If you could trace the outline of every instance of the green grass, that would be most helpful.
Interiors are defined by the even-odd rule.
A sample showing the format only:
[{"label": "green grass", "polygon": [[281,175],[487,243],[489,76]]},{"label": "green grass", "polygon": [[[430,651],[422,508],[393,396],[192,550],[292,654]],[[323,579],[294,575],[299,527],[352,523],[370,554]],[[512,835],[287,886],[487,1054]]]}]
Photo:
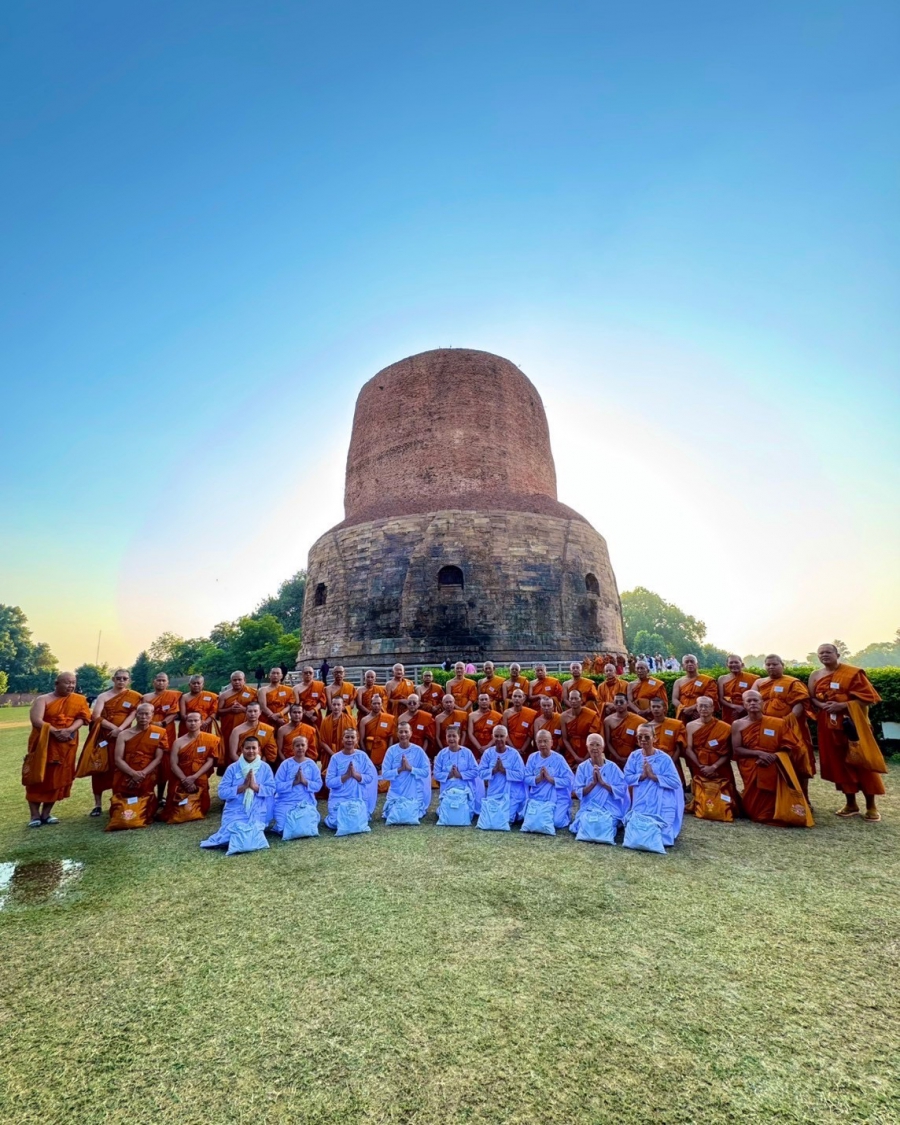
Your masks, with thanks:
[{"label": "green grass", "polygon": [[270,852],[229,859],[197,848],[211,822],[108,835],[88,817],[89,783],[79,781],[58,827],[28,831],[18,776],[25,731],[0,732],[0,860],[76,859],[85,863],[83,879],[62,902],[0,909],[0,1119],[12,1122],[301,1122],[496,1123],[893,1122],[900,1120],[898,891],[900,800],[888,796],[881,825],[837,821],[833,789],[816,783],[819,826],[810,832],[688,822],[676,850],[665,858],[553,839],[458,830],[375,828],[371,836],[274,844]]},{"label": "green grass", "polygon": [[20,706],[16,707],[8,706],[0,706],[0,727],[10,724],[27,724],[29,721],[30,708],[26,706]]}]

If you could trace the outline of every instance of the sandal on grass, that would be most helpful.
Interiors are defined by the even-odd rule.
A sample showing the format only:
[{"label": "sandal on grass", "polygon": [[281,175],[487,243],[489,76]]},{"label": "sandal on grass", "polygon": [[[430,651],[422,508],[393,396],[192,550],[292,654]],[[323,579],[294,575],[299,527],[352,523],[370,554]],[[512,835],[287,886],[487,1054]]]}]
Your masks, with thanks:
[{"label": "sandal on grass", "polygon": [[880,822],[882,818],[880,812],[876,809],[871,809],[866,812],[863,819],[870,822]]},{"label": "sandal on grass", "polygon": [[89,814],[90,817],[98,817],[102,815],[102,807],[94,807]]},{"label": "sandal on grass", "polygon": [[47,825],[55,825],[60,823],[59,818],[52,815],[42,819],[42,824]]},{"label": "sandal on grass", "polygon": [[835,815],[842,818],[850,818],[860,815],[860,810],[857,808],[849,809],[845,806],[840,809],[835,811]]},{"label": "sandal on grass", "polygon": [[27,826],[30,828],[38,828],[43,825],[43,821],[39,818],[34,818],[29,821]]}]

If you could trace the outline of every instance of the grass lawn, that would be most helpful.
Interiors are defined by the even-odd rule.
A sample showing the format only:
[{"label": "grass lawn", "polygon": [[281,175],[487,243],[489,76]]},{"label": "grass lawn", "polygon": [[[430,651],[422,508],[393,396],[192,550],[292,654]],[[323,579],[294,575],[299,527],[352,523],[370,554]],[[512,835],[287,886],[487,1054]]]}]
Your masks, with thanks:
[{"label": "grass lawn", "polygon": [[0,727],[11,725],[27,725],[29,721],[29,716],[30,708],[25,706],[0,706]]},{"label": "grass lawn", "polygon": [[218,821],[107,835],[89,818],[89,782],[58,810],[62,825],[28,831],[19,774],[25,731],[0,729],[0,861],[74,860],[84,864],[82,876],[57,902],[6,901],[0,917],[0,1119],[11,1122],[197,1123],[242,1122],[552,1123],[897,1122],[900,1118],[900,933],[900,798],[885,798],[881,825],[837,821],[833,789],[814,784],[820,824],[811,832],[687,822],[679,844],[666,858],[577,843],[566,833],[554,839],[456,829],[376,827],[370,836],[273,844],[271,851],[229,859],[196,846]]}]

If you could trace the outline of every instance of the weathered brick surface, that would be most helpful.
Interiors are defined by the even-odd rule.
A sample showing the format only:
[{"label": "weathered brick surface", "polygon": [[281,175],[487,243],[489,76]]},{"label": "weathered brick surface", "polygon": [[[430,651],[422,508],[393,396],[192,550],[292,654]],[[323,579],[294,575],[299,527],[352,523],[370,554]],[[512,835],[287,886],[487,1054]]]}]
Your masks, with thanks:
[{"label": "weathered brick surface", "polygon": [[[619,595],[604,539],[578,514],[557,501],[555,472],[544,409],[534,386],[512,363],[488,353],[455,349],[423,353],[386,368],[365,385],[358,396],[347,466],[344,521],[320,538],[310,551],[300,659],[338,658],[353,663],[436,661],[464,654],[476,659],[565,659],[587,652],[623,648]],[[464,588],[439,585],[438,571],[449,564],[463,570]],[[595,576],[600,594],[590,593],[587,575]],[[327,589],[324,605],[317,605],[316,590]]]}]

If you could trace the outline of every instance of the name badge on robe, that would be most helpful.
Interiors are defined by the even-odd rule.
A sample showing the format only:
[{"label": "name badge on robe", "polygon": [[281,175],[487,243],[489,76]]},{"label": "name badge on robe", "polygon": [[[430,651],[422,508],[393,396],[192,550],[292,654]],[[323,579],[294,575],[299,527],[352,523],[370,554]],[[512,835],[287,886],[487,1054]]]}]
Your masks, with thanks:
[{"label": "name badge on robe", "polygon": [[160,734],[154,732],[150,734],[151,740],[157,740],[160,738]]},{"label": "name badge on robe", "polygon": [[769,736],[775,736],[775,733],[774,729],[764,729],[764,735]]},{"label": "name badge on robe", "polygon": [[837,682],[832,681],[829,686],[833,690],[840,690],[841,685]]},{"label": "name badge on robe", "polygon": [[555,729],[553,733],[557,736],[561,737],[561,729]]},{"label": "name badge on robe", "polygon": [[251,693],[245,691],[245,692],[242,693],[242,697],[245,698],[249,698],[249,694]]},{"label": "name badge on robe", "polygon": [[386,722],[380,722],[379,725],[382,729],[387,729],[390,725]]},{"label": "name badge on robe", "polygon": [[495,721],[495,720],[491,719],[487,719],[485,723],[486,726],[490,726],[494,725]]},{"label": "name badge on robe", "polygon": [[[742,688],[746,688],[748,683],[744,681],[740,681],[739,683],[739,687]],[[775,690],[781,690],[776,688]]]},{"label": "name badge on robe", "polygon": [[168,711],[170,707],[170,705],[163,705],[161,709],[163,711]]},{"label": "name badge on robe", "polygon": [[139,798],[135,796],[136,797],[132,797],[126,798],[126,803],[130,805],[138,803]]},{"label": "name badge on robe", "polygon": [[129,701],[123,701],[123,708],[125,709],[129,709],[132,707],[132,703]]},{"label": "name badge on robe", "polygon": [[784,690],[783,686],[777,686],[773,688],[774,692],[779,693],[783,692]]},{"label": "name badge on robe", "polygon": [[696,680],[698,681],[694,681],[694,685],[700,687],[704,686],[701,680]]},{"label": "name badge on robe", "polygon": [[708,744],[711,747],[715,747],[719,745],[718,740],[710,740]]},{"label": "name badge on robe", "polygon": [[648,679],[648,683],[651,685],[656,686],[657,681],[654,679]]},{"label": "name badge on robe", "polygon": [[425,729],[424,726],[425,725],[417,724],[417,729],[421,731]]},{"label": "name badge on robe", "polygon": [[182,807],[187,805],[188,804],[188,800],[186,797],[185,799],[179,802],[178,803],[179,807]]},{"label": "name badge on robe", "polygon": [[634,729],[626,728],[626,734],[632,736],[636,733]]},{"label": "name badge on robe", "polygon": [[257,736],[260,737],[265,737],[266,732],[262,729],[257,730]]},{"label": "name badge on robe", "polygon": [[203,701],[205,702],[209,702],[211,701],[211,697],[209,696],[203,696]]},{"label": "name badge on robe", "polygon": [[672,736],[673,732],[673,731],[669,730],[665,730],[664,729],[663,734],[667,736]]},{"label": "name badge on robe", "polygon": [[527,722],[523,722],[522,724],[523,728],[527,728],[529,725],[529,723]]},{"label": "name badge on robe", "polygon": [[108,745],[108,740],[103,740],[98,744],[100,748],[105,747]]},{"label": "name badge on robe", "polygon": [[203,746],[205,747],[198,747],[196,751],[197,754],[205,754],[207,749],[207,747]]}]

